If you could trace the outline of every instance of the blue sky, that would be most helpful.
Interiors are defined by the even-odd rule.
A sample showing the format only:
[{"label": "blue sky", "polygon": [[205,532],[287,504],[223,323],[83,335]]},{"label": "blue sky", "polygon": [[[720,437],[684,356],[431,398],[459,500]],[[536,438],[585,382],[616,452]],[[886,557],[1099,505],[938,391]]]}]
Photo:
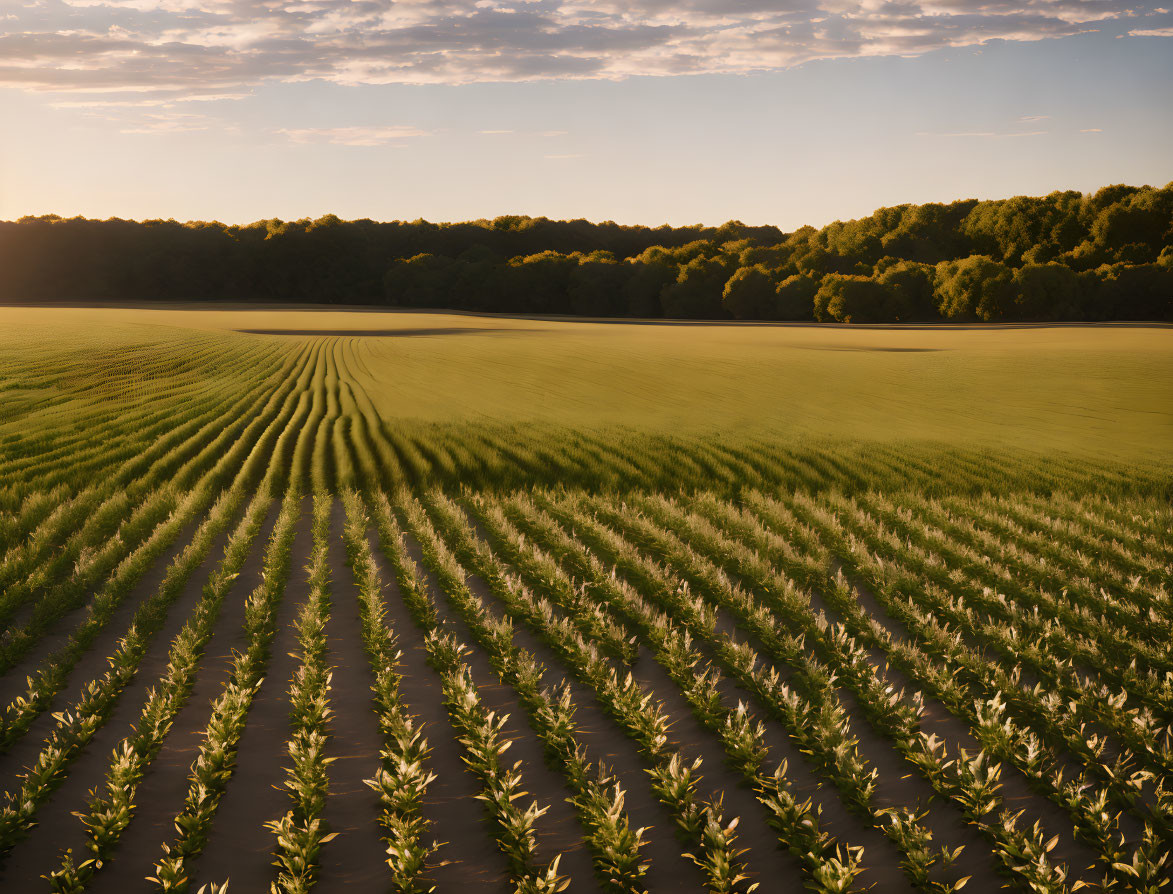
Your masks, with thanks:
[{"label": "blue sky", "polygon": [[1112,182],[1163,184],[1173,179],[1173,18],[1165,7],[1092,0],[677,0],[517,0],[309,0],[263,4],[234,0],[39,0],[0,11],[0,218],[43,213],[246,221],[336,214],[348,218],[459,220],[516,213],[637,223],[774,223],[786,229],[864,215],[880,205],[1094,188]]}]

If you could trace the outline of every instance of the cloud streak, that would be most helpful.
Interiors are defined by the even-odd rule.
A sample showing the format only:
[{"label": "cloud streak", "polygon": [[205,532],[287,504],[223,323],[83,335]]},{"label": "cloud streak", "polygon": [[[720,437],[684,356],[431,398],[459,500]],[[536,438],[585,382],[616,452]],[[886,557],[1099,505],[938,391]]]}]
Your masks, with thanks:
[{"label": "cloud streak", "polygon": [[404,140],[418,137],[429,136],[430,132],[411,127],[401,126],[345,126],[347,127],[279,129],[277,132],[288,137],[294,143],[327,143],[346,146],[369,147],[391,145],[400,145]]},{"label": "cloud streak", "polygon": [[1041,136],[1046,135],[1048,131],[1024,131],[1016,132],[974,131],[952,132],[935,132],[919,131],[916,136],[932,137],[955,138],[1008,138]]},{"label": "cloud streak", "polygon": [[40,0],[23,4],[0,20],[0,86],[40,91],[95,94],[96,102],[121,94],[144,101],[242,95],[260,84],[318,79],[338,84],[443,83],[747,72],[780,69],[818,59],[890,55],[913,56],[941,48],[978,45],[993,40],[1033,41],[1082,33],[1112,21],[1126,22],[1133,35],[1169,36],[1168,11],[1154,5],[1113,0],[623,0],[266,0]]}]

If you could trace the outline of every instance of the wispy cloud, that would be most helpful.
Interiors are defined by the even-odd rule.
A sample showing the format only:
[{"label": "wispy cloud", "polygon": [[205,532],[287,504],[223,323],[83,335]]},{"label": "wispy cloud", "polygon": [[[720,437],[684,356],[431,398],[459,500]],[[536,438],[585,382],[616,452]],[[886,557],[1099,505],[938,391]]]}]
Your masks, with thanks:
[{"label": "wispy cloud", "polygon": [[151,94],[137,94],[127,97],[123,96],[117,99],[104,98],[97,96],[57,100],[49,104],[52,109],[130,109],[173,108],[182,104],[193,103],[206,103],[239,100],[251,95],[249,91],[222,93],[198,93],[172,96]]},{"label": "wispy cloud", "polygon": [[1051,116],[1043,115],[1027,115],[1025,116],[1021,116],[1018,120],[1021,122],[1030,122],[1034,121],[1047,120]]},{"label": "wispy cloud", "polygon": [[119,130],[127,134],[165,134],[198,132],[210,129],[216,122],[207,116],[192,113],[170,112],[162,112],[142,115],[138,118],[137,123],[128,123]]},{"label": "wispy cloud", "polygon": [[430,132],[411,127],[399,126],[350,126],[346,127],[281,129],[276,132],[286,136],[295,143],[310,143],[321,142],[339,145],[362,147],[368,147],[398,144],[407,139],[428,136]]},{"label": "wispy cloud", "polygon": [[1088,128],[1084,129],[1080,129],[1080,133],[1101,133],[1103,132],[1102,128]]},{"label": "wispy cloud", "polygon": [[974,46],[995,40],[1032,41],[1083,33],[1109,22],[1125,23],[1136,36],[1173,36],[1167,10],[1146,0],[1122,4],[1108,0],[667,0],[268,0],[43,0],[21,4],[7,14],[0,36],[0,86],[44,91],[93,93],[98,98],[238,96],[265,82],[319,80],[340,84],[452,83],[760,71],[785,68],[812,60],[885,55],[914,56],[942,48]]},{"label": "wispy cloud", "polygon": [[955,138],[1006,138],[1029,137],[1046,135],[1048,131],[1003,132],[989,131],[934,132],[918,131],[916,136]]}]

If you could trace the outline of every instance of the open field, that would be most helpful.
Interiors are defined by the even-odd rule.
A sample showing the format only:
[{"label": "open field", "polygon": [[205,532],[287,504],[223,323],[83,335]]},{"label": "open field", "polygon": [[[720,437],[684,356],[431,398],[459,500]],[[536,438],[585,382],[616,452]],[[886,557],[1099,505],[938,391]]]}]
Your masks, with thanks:
[{"label": "open field", "polygon": [[1173,453],[1173,329],[1108,327],[862,329],[764,325],[602,324],[470,315],[323,310],[224,310],[0,308],[0,321],[12,339],[106,339],[185,353],[184,341],[198,335],[220,352],[289,349],[307,336],[239,334],[241,330],[308,332],[327,339],[342,373],[367,393],[380,417],[411,422],[539,423],[584,428],[619,426],[651,433],[763,435],[775,440],[832,439],[927,442],[963,447],[1013,447],[1090,455],[1119,460],[1156,459]]},{"label": "open field", "polygon": [[332,311],[0,309],[0,890],[192,890],[230,880],[230,891],[649,891],[946,890],[1155,891],[1169,879],[1173,833],[1173,551],[1169,464],[1173,457],[1173,329],[1143,328],[848,330],[813,327],[622,325],[450,315]]}]

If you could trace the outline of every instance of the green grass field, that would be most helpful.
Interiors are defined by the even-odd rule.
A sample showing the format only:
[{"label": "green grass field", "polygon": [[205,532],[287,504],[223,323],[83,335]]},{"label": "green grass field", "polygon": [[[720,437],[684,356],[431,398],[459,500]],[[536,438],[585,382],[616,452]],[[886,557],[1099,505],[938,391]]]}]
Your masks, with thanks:
[{"label": "green grass field", "polygon": [[[216,332],[224,351],[244,350],[251,343],[290,345],[325,337],[340,344],[348,376],[367,392],[381,418],[433,422],[539,423],[577,428],[622,427],[644,433],[758,435],[783,440],[822,439],[925,443],[958,447],[1019,448],[1125,461],[1173,459],[1173,328],[1095,327],[884,329],[815,326],[611,324],[441,314],[346,311],[37,309],[0,308],[1,347],[10,358],[26,340],[64,342],[68,352],[149,344],[182,346],[184,338]],[[241,333],[250,330],[288,330],[288,335]]]},{"label": "green grass field", "polygon": [[1170,881],[1173,840],[1173,513],[1173,328],[875,329],[740,325],[680,326],[359,311],[190,309],[0,308],[0,891],[334,892],[658,892],[891,891],[1156,892]]}]

